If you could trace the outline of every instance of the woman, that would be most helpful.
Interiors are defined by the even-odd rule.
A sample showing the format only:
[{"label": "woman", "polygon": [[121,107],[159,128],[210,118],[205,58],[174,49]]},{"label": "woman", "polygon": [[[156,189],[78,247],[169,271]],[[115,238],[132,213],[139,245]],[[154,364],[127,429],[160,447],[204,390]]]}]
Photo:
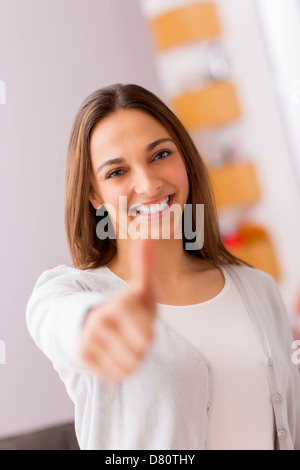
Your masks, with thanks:
[{"label": "woman", "polygon": [[[212,193],[206,168],[189,135],[175,115],[156,96],[139,86],[117,84],[96,91],[87,98],[76,115],[70,139],[66,171],[66,228],[73,266],[60,265],[41,274],[27,305],[28,328],[37,344],[52,361],[75,404],[75,426],[81,449],[164,449],[168,450],[199,449],[300,449],[300,394],[299,371],[291,359],[293,335],[277,285],[271,276],[253,268],[229,253],[222,244]],[[204,237],[198,248],[188,243],[185,210],[192,208],[192,228],[197,241],[197,205],[204,205]]]}]

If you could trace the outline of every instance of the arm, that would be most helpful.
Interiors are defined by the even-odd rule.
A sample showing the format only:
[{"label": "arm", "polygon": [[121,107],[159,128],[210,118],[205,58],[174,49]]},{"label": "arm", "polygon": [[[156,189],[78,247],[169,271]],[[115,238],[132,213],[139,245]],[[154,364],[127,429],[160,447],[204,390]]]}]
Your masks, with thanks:
[{"label": "arm", "polygon": [[88,285],[83,282],[81,273],[73,268],[62,265],[43,272],[39,278],[27,303],[26,314],[27,327],[32,337],[38,346],[53,363],[55,366],[87,369],[79,354],[80,337],[83,323],[89,309],[104,302],[106,296],[102,293],[89,290]]},{"label": "arm", "polygon": [[101,379],[119,382],[136,369],[142,360],[153,338],[153,325],[156,314],[151,268],[151,250],[149,240],[143,240],[134,244],[134,250],[137,257],[133,258],[131,270],[131,288],[117,295],[91,291],[89,280],[85,278],[84,272],[64,266],[59,266],[52,270],[44,272],[39,278],[27,305],[27,323],[29,331],[37,344],[54,364],[55,368],[74,368],[96,373]]}]

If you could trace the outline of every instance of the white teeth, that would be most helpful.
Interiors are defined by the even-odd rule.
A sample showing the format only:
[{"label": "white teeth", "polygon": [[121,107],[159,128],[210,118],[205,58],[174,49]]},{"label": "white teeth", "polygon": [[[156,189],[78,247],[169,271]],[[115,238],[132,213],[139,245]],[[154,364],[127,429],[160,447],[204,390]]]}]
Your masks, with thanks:
[{"label": "white teeth", "polygon": [[143,205],[136,207],[136,210],[141,213],[145,215],[152,214],[165,210],[168,206],[168,205],[170,198],[168,195],[160,204],[154,204],[150,206]]}]

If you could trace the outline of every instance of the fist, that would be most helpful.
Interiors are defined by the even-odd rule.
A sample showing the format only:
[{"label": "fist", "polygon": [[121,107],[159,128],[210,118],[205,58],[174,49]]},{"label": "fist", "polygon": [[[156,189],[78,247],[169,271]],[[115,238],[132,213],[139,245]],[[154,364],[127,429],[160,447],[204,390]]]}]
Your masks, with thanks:
[{"label": "fist", "polygon": [[81,356],[84,361],[101,379],[113,382],[121,382],[125,377],[136,369],[143,359],[153,339],[153,326],[156,313],[155,294],[152,280],[153,272],[153,241],[149,239],[131,240],[130,273],[130,287],[128,291],[100,305],[89,310],[84,323],[82,333]]}]

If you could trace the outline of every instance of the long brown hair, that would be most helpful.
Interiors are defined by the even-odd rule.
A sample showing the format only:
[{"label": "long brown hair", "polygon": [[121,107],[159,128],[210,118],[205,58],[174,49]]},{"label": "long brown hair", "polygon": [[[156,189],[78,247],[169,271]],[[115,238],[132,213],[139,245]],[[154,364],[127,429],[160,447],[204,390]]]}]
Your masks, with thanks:
[{"label": "long brown hair", "polygon": [[[204,243],[201,249],[192,251],[191,255],[211,261],[215,266],[219,264],[249,264],[233,255],[224,246],[221,239],[217,214],[213,192],[207,168],[189,134],[180,121],[168,107],[154,94],[140,86],[133,84],[115,84],[97,90],[87,97],[79,109],[75,117],[70,136],[66,166],[65,189],[65,223],[68,242],[74,267],[84,270],[99,267],[108,263],[115,255],[117,251],[116,240],[112,238],[98,239],[96,232],[96,227],[99,221],[99,217],[89,199],[91,188],[91,172],[90,137],[93,127],[102,119],[120,109],[137,109],[147,113],[159,121],[165,128],[173,140],[181,154],[187,170],[190,184],[190,189],[187,204],[192,204],[192,225],[195,232],[196,204],[204,204]],[[183,235],[183,245],[185,250],[185,240]]]}]

